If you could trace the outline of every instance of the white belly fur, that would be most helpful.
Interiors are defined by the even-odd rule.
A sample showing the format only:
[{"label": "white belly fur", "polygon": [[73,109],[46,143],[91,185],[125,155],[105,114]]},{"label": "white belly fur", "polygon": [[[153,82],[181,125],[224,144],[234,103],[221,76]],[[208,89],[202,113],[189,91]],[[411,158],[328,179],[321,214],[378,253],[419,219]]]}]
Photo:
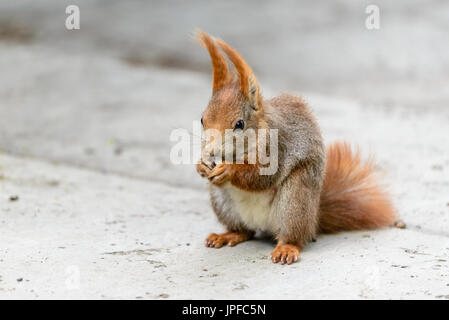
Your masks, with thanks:
[{"label": "white belly fur", "polygon": [[258,229],[263,231],[272,232],[276,229],[274,218],[271,213],[272,202],[274,195],[272,191],[260,192],[250,192],[239,189],[232,186],[228,186],[229,194],[234,202],[235,208],[238,213],[240,218],[248,228],[254,230]]}]

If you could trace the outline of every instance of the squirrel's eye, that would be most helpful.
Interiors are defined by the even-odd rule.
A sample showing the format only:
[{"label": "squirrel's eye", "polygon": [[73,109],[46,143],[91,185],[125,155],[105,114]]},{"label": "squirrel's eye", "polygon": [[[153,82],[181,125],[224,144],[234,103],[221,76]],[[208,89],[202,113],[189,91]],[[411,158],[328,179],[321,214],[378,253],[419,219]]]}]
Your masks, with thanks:
[{"label": "squirrel's eye", "polygon": [[201,119],[201,125],[203,125],[203,116]]},{"label": "squirrel's eye", "polygon": [[243,129],[244,127],[244,122],[243,120],[239,120],[235,125],[235,126],[234,130]]}]

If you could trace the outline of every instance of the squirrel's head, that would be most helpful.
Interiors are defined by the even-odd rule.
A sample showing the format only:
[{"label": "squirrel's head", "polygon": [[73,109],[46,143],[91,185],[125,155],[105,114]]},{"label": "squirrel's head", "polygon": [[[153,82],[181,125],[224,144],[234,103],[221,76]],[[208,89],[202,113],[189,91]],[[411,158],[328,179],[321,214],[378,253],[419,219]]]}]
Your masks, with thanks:
[{"label": "squirrel's head", "polygon": [[[263,117],[262,99],[258,83],[250,67],[236,50],[235,50],[222,40],[213,38],[202,31],[197,31],[197,38],[201,45],[207,49],[211,57],[213,76],[212,95],[208,105],[202,116],[201,121],[204,129],[207,130],[213,129],[220,132],[224,136],[226,130],[232,130],[238,134],[250,129],[256,130],[265,127]],[[220,51],[223,51],[235,68],[234,72],[230,71],[226,60]]]}]

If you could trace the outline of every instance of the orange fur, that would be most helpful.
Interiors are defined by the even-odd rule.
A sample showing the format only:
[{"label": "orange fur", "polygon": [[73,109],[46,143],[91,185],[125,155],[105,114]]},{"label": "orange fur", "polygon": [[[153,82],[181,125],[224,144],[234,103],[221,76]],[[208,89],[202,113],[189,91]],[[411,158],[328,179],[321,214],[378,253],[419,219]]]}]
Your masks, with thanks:
[{"label": "orange fur", "polygon": [[234,65],[239,75],[240,83],[240,88],[241,90],[247,98],[252,99],[253,95],[256,99],[257,104],[260,100],[259,88],[256,77],[255,77],[251,68],[246,62],[240,54],[221,39],[216,39],[218,46],[225,52],[229,59]]},{"label": "orange fur", "polygon": [[210,55],[212,63],[213,75],[213,92],[217,91],[224,87],[230,81],[229,72],[226,60],[220,52],[216,46],[212,37],[200,30],[197,30],[197,38],[201,44],[207,49]]},{"label": "orange fur", "polygon": [[320,207],[319,227],[321,232],[330,233],[346,230],[370,229],[392,225],[396,217],[396,213],[388,194],[377,181],[374,172],[374,166],[373,161],[369,161],[362,163],[359,152],[353,153],[350,146],[346,143],[339,142],[329,146],[327,150],[326,172],[321,196]]}]

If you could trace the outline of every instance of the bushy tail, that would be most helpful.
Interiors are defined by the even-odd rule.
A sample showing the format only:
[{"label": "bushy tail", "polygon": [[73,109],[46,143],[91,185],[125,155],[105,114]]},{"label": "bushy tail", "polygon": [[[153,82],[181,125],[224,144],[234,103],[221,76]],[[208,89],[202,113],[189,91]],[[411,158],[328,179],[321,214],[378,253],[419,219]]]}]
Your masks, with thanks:
[{"label": "bushy tail", "polygon": [[374,170],[374,164],[372,159],[362,163],[359,152],[353,152],[349,144],[338,142],[328,146],[327,155],[326,172],[321,196],[320,209],[320,219],[319,224],[321,232],[330,233],[346,230],[370,229],[392,225],[394,224],[396,217],[396,213],[388,193],[379,184],[376,178]]}]

